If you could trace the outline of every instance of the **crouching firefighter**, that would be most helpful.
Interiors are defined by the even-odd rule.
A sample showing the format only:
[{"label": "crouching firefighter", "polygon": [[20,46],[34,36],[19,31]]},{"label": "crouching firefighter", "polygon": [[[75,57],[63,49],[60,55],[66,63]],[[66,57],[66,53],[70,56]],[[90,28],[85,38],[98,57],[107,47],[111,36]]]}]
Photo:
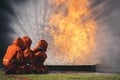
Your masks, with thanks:
[{"label": "crouching firefighter", "polygon": [[22,39],[24,43],[25,49],[23,53],[24,53],[25,60],[24,58],[25,73],[29,74],[34,72],[33,71],[35,70],[35,67],[31,64],[33,64],[33,51],[29,48],[31,47],[32,41],[28,36],[24,36]]},{"label": "crouching firefighter", "polygon": [[3,58],[3,64],[5,67],[5,73],[8,74],[20,74],[24,73],[24,68],[20,67],[23,65],[23,61],[24,57],[22,49],[23,51],[24,49],[24,44],[22,39],[20,38],[16,38],[10,46],[8,46],[7,50]]},{"label": "crouching firefighter", "polygon": [[34,58],[33,56],[34,60],[34,65],[36,69],[36,72],[39,73],[47,73],[48,72],[47,68],[44,64],[45,61],[47,57],[46,51],[47,51],[48,44],[47,41],[43,40],[42,40],[38,41],[38,42],[36,46],[33,50]]}]

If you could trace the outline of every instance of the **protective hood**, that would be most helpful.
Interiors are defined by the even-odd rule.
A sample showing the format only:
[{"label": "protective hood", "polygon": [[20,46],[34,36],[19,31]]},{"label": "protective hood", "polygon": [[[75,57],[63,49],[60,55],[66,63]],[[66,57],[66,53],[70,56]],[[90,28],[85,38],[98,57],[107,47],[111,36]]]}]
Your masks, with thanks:
[{"label": "protective hood", "polygon": [[31,44],[32,44],[32,40],[27,36],[24,36],[22,39],[24,43],[24,45],[26,48],[30,48]]},{"label": "protective hood", "polygon": [[42,40],[38,41],[38,42],[35,48],[33,49],[36,50],[41,47],[46,51],[48,46],[48,45],[47,41],[43,40]]},{"label": "protective hood", "polygon": [[22,39],[20,38],[16,38],[13,42],[13,44],[19,46],[20,47],[24,47],[24,43]]}]

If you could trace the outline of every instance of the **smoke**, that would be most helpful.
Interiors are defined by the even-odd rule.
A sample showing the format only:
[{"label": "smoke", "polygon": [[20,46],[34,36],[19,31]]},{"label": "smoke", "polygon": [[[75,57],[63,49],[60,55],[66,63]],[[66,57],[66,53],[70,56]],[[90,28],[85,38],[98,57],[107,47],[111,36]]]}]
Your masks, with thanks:
[{"label": "smoke", "polygon": [[5,52],[7,47],[10,43],[12,40],[11,36],[9,35],[15,32],[14,31],[10,26],[9,24],[10,22],[9,14],[10,15],[14,15],[14,13],[9,3],[11,1],[7,0],[0,0],[0,35],[1,33],[0,40],[0,63],[2,60],[2,58]]},{"label": "smoke", "polygon": [[112,0],[111,1],[107,0],[103,2],[103,1],[100,2],[92,8],[94,13],[92,14],[96,15],[93,17],[96,19],[98,26],[97,24],[98,29],[97,30],[96,39],[97,45],[96,54],[98,54],[100,59],[100,63],[98,63],[97,70],[97,71],[108,72],[120,72],[120,57],[119,59],[120,53],[120,48],[119,50],[120,44],[120,31],[119,27],[120,23],[119,25],[120,17],[119,18],[120,14],[119,4],[119,1],[117,0],[113,2]]}]

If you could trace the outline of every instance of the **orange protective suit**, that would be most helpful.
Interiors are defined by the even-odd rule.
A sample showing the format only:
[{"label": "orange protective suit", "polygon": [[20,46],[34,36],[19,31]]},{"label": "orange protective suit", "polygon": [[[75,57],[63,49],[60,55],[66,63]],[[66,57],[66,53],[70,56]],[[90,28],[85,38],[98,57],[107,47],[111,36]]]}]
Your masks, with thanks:
[{"label": "orange protective suit", "polygon": [[[34,54],[34,65],[36,68],[37,73],[42,73],[47,72],[47,68],[44,64],[44,60],[45,61],[47,57],[46,53],[48,45],[48,43],[44,40],[40,40],[37,45],[33,50]],[[40,48],[41,48],[41,49],[40,50]]]},{"label": "orange protective suit", "polygon": [[24,43],[25,48],[24,53],[24,55],[27,61],[31,60],[32,55],[31,51],[32,52],[30,48],[31,44],[32,44],[32,40],[27,36],[24,36],[22,39]]},{"label": "orange protective suit", "polygon": [[22,73],[25,71],[20,67],[23,61],[24,57],[22,49],[24,47],[24,43],[22,39],[20,38],[16,38],[13,42],[13,44],[9,46],[8,47],[3,59],[3,64],[6,68],[6,73]]},{"label": "orange protective suit", "polygon": [[28,36],[24,36],[22,39],[24,43],[25,48],[24,53],[24,57],[25,57],[24,61],[25,65],[25,73],[32,73],[32,72],[34,69],[33,64],[32,66],[33,60],[33,54],[31,48],[30,50],[31,43],[32,45],[32,41]]}]

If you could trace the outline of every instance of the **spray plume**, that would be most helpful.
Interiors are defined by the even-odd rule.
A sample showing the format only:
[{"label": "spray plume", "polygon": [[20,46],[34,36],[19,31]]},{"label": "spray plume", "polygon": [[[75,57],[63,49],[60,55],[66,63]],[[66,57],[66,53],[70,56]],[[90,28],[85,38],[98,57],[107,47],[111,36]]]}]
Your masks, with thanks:
[{"label": "spray plume", "polygon": [[39,39],[43,39],[43,38],[47,40],[49,44],[48,55],[49,56],[46,62],[46,64],[63,65],[70,65],[68,64],[75,65],[91,64],[95,64],[97,63],[97,59],[96,61],[93,61],[94,55],[94,51],[96,47],[95,37],[97,26],[96,28],[96,23],[92,17],[92,15],[88,5],[90,1],[86,0],[53,0],[49,1],[45,0],[28,0],[23,4],[15,5],[17,4],[11,3],[14,5],[13,8],[16,14],[16,16],[15,17],[11,17],[12,21],[11,25],[17,34],[13,34],[12,36],[14,37],[26,35],[30,37],[33,41],[33,46],[36,44]]}]

